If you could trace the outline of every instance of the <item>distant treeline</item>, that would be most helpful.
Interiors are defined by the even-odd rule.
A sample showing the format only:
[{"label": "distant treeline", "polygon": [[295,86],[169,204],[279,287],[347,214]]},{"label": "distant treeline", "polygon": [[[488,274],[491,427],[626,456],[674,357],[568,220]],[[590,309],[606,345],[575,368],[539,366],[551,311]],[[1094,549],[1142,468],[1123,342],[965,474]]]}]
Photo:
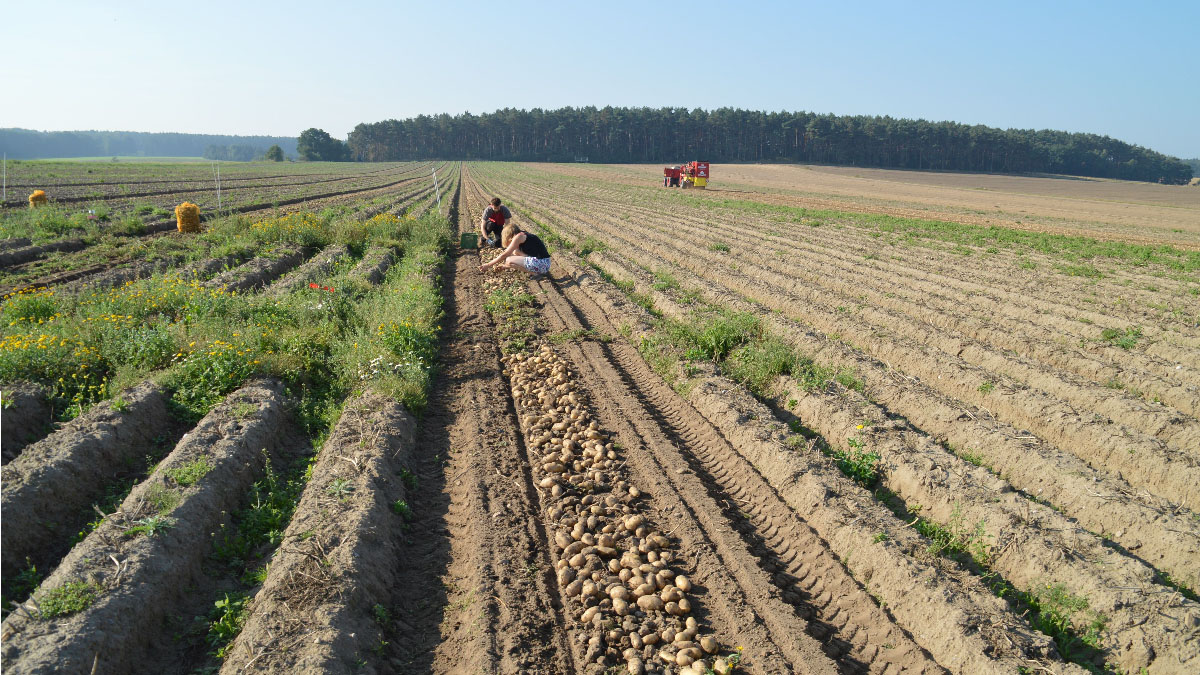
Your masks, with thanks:
[{"label": "distant treeline", "polygon": [[499,109],[496,113],[428,116],[359,124],[348,136],[351,158],[362,161],[394,161],[444,159],[567,161],[586,156],[591,162],[613,163],[706,161],[715,162],[802,162],[873,167],[1015,173],[1051,173],[1182,184],[1189,181],[1194,170],[1184,161],[1105,136],[1047,130],[998,129],[986,126],[881,117],[718,109],[657,108],[569,107],[556,110]]},{"label": "distant treeline", "polygon": [[[206,159],[226,161],[257,161],[271,160],[275,162],[274,158],[268,157],[268,148],[244,144],[223,145],[211,144],[206,147],[202,157]],[[271,147],[281,147],[277,144]]]},{"label": "distant treeline", "polygon": [[66,157],[137,156],[166,157],[202,157],[209,146],[248,147],[257,150],[254,158],[262,155],[269,146],[277,143],[285,154],[296,155],[297,137],[246,136],[112,131],[62,131],[46,132],[15,128],[2,128],[0,132],[0,148],[11,159],[28,159]]}]

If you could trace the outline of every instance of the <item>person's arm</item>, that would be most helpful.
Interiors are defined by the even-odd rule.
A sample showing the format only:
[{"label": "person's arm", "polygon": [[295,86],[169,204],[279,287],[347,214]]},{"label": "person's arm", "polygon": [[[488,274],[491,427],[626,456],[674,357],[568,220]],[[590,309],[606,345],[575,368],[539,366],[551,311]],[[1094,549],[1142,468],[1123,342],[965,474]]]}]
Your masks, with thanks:
[{"label": "person's arm", "polygon": [[520,233],[513,237],[508,246],[490,262],[482,264],[479,271],[485,271],[512,255],[525,240],[525,233]]},{"label": "person's arm", "polygon": [[488,235],[487,234],[486,227],[488,220],[488,212],[489,206],[483,213],[480,223],[479,227],[481,235],[483,239],[487,239]]}]

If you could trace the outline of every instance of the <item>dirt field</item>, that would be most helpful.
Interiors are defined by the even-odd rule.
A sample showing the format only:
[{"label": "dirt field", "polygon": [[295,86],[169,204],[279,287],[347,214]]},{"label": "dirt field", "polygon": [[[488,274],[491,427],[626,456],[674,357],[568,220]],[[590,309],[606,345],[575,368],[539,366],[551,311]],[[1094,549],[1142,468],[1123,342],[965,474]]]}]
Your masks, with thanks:
[{"label": "dirt field", "polygon": [[[879,213],[1090,236],[1141,243],[1167,243],[1192,249],[1200,248],[1200,191],[1193,186],[1170,186],[1124,181],[1069,177],[1034,177],[815,166],[771,165],[722,165],[710,191],[719,194],[815,208]],[[553,170],[632,185],[645,185],[661,177],[661,166],[634,165],[595,167],[567,165]]]},{"label": "dirt field", "polygon": [[[4,667],[7,672],[175,672],[902,673],[1194,673],[1200,663],[1200,280],[1200,254],[1161,243],[1200,244],[1200,202],[1172,188],[1074,180],[789,167],[716,167],[713,191],[665,190],[653,168],[564,165],[452,164],[441,187],[450,220],[439,219],[433,188],[395,174],[396,185],[338,197],[327,212],[213,218],[202,237],[79,231],[50,236],[21,219],[30,241],[6,241],[0,252],[25,251],[25,259],[2,268],[0,372],[27,372],[4,414]],[[478,267],[495,252],[458,248],[494,194],[553,252],[549,276]],[[127,240],[150,241],[155,255],[127,256]],[[58,382],[58,372],[83,376],[94,390]],[[54,485],[70,485],[71,499],[53,500]],[[73,371],[41,358],[43,344]],[[1086,229],[1104,240],[1064,235]]]}]

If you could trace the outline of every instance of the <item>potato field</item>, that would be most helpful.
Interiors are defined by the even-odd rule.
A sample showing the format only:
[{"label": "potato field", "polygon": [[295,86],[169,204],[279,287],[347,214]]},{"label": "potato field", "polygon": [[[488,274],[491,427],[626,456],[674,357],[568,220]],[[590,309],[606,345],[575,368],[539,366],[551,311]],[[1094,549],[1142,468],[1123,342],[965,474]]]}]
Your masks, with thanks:
[{"label": "potato field", "polygon": [[[8,199],[0,210],[0,449],[3,455],[3,670],[14,673],[1125,673],[1200,673],[1200,189],[1098,181],[782,166],[715,166],[710,190],[662,188],[661,167],[454,162],[222,164],[220,197],[209,164],[9,163]],[[480,266],[496,253],[459,246],[495,195],[551,250],[553,265],[545,277]],[[176,232],[175,205],[198,204],[203,231]],[[33,209],[25,198],[37,188],[49,199]]]}]

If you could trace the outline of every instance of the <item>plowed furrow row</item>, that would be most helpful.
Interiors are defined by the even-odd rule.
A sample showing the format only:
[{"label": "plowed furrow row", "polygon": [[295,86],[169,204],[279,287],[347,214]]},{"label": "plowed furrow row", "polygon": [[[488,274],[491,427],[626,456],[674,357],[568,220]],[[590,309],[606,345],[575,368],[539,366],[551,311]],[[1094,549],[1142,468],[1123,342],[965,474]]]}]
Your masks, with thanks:
[{"label": "plowed furrow row", "polygon": [[[960,405],[942,399],[914,383],[889,376],[884,366],[845,349],[840,343],[819,340],[791,322],[741,300],[712,290],[704,282],[690,278],[687,285],[702,289],[705,298],[737,310],[757,313],[776,331],[796,337],[798,346],[821,362],[851,365],[866,381],[873,403],[863,401],[853,391],[844,395],[859,402],[812,395],[785,378],[781,384],[787,391],[777,408],[794,410],[797,404],[833,402],[838,409],[845,408],[886,406],[879,411],[885,420],[893,416],[890,411],[902,411],[903,418],[934,435],[946,437],[956,445],[981,454],[985,463],[1029,494],[1060,509],[1094,531],[1113,537],[1140,558],[1186,583],[1194,583],[1196,557],[1200,554],[1200,531],[1193,522],[1153,503],[1144,503],[1126,484],[1103,477],[1076,459],[1040,444],[1016,439],[1016,430],[985,424],[982,411],[968,415]],[[814,412],[808,424],[833,440],[863,435],[852,427],[862,420],[861,411],[855,410],[834,433],[825,423],[829,410]],[[618,279],[636,279],[638,275],[610,256],[593,253],[592,260]],[[642,279],[638,291],[651,294],[664,310],[672,303]],[[949,454],[937,447],[928,449],[937,464],[948,462]],[[959,465],[954,474],[979,473],[979,469]],[[992,485],[992,478],[981,476],[982,485]],[[988,522],[995,525],[1004,520],[994,519]],[[955,492],[937,498],[956,497]]]},{"label": "plowed furrow row", "polygon": [[21,453],[30,444],[46,436],[51,431],[54,417],[46,389],[42,386],[28,383],[3,383],[0,390],[3,401],[0,405],[0,448],[3,464],[6,464]]},{"label": "plowed furrow row", "polygon": [[337,244],[327,247],[318,253],[311,259],[268,286],[264,292],[265,295],[277,297],[299,290],[315,280],[328,275],[335,266],[349,255],[349,251],[345,245]]},{"label": "plowed furrow row", "polygon": [[[885,549],[886,554],[876,564],[868,552],[873,534],[881,530],[895,532],[894,537],[902,541],[914,533],[903,529],[902,523],[885,524],[885,520],[893,519],[889,513],[881,520],[871,510],[879,511],[879,507],[864,508],[870,501],[854,500],[855,505],[842,516],[837,515],[844,507],[828,502],[829,497],[813,499],[812,485],[799,490],[809,496],[797,497],[796,479],[804,475],[823,487],[815,488],[818,493],[830,493],[846,497],[842,490],[831,486],[845,480],[833,477],[826,469],[817,470],[816,466],[794,473],[777,462],[767,461],[766,467],[775,478],[763,477],[772,480],[768,491],[755,487],[755,481],[744,476],[753,476],[755,469],[732,469],[728,467],[748,467],[744,452],[749,448],[736,444],[720,454],[719,465],[743,477],[731,484],[721,486],[723,501],[736,503],[737,508],[753,507],[756,500],[766,498],[770,504],[770,493],[784,489],[788,494],[777,492],[787,500],[787,505],[782,511],[775,507],[761,507],[770,510],[772,517],[779,516],[778,524],[796,517],[784,512],[792,508],[809,522],[828,543],[821,547],[831,546],[843,556],[848,554],[855,558],[856,578],[861,570],[866,569],[866,579],[872,579],[872,591],[879,594],[905,626],[941,665],[953,670],[971,662],[974,669],[990,670],[1000,664],[990,659],[997,658],[1003,661],[1014,643],[1007,641],[1020,636],[1025,653],[1032,655],[1045,646],[1045,638],[1034,638],[1027,629],[1018,628],[1011,618],[1005,617],[1006,609],[971,582],[961,586],[962,581],[932,567],[914,565],[915,561],[907,558],[897,549]],[[698,443],[703,448],[705,439],[720,439],[721,435],[714,431],[700,437],[694,428],[712,428],[710,423],[693,413],[689,416],[682,405],[675,404],[679,407],[666,407],[657,413],[656,421],[665,426],[668,419],[680,420],[680,426],[690,429],[687,439],[680,435],[680,444],[687,448],[693,460],[686,462],[695,468],[697,464],[703,467],[711,486],[716,480],[717,468],[709,474],[707,467],[714,460],[693,454],[692,448]],[[889,643],[875,643],[875,635],[900,630],[893,626],[865,623],[870,642],[856,644],[854,634],[863,628],[865,624],[857,624],[857,628],[837,636],[845,641],[837,644],[865,655],[860,657],[864,665],[874,656],[886,661],[889,656],[888,649],[877,655],[871,651]],[[976,644],[974,640],[992,641],[1000,636],[987,630],[983,635],[970,628],[966,634],[957,633],[959,629],[949,627],[963,619],[962,611],[972,605],[968,613],[988,617],[987,621],[994,626],[1008,624],[1005,632],[1009,637],[989,647]],[[847,598],[835,596],[835,586],[804,595],[791,588],[793,596],[821,606],[826,615],[818,618],[836,626],[840,612],[849,611],[849,607],[834,607],[838,603],[845,603]],[[948,585],[962,589],[953,600],[944,596],[937,602],[923,590],[928,582],[912,584],[899,581],[907,575],[937,577],[939,585]],[[660,382],[655,385],[648,371],[644,378],[636,378],[636,388],[643,396],[665,386]],[[951,604],[942,606],[937,615],[946,619],[948,623],[929,622],[929,602]],[[772,551],[773,559],[766,562],[787,566],[791,561],[786,550]],[[623,374],[622,359],[609,356],[607,365]],[[773,572],[776,583],[787,584],[787,573]],[[757,471],[762,471],[764,466],[759,463],[761,457],[751,453]],[[625,362],[634,367],[640,357],[630,354]],[[772,481],[780,479],[780,469],[789,475],[782,483]],[[805,582],[811,589],[818,589],[811,578]],[[863,605],[855,604],[855,613],[863,611]],[[582,287],[586,275],[576,277]],[[808,555],[807,547],[801,543],[798,547]],[[664,391],[663,396],[669,398],[674,395]],[[722,446],[726,443],[714,441],[715,445]],[[1033,647],[1040,640],[1043,647]],[[654,406],[651,398],[645,405]],[[598,363],[603,362],[597,357],[593,358]],[[809,564],[808,560],[802,560],[802,564]],[[801,584],[800,590],[808,590]],[[776,528],[783,525],[772,523]],[[862,560],[864,553],[868,562]],[[717,508],[724,510],[718,502]],[[640,368],[646,368],[643,361]],[[708,450],[715,454],[719,451]],[[764,541],[771,537],[767,534]]]},{"label": "plowed furrow row", "polygon": [[[804,623],[791,611],[784,610],[781,593],[776,589],[764,595],[763,591],[771,587],[770,578],[742,546],[730,546],[740,539],[729,522],[720,517],[721,509],[708,498],[699,476],[682,469],[690,465],[677,447],[664,435],[662,419],[636,399],[630,383],[612,379],[610,355],[601,353],[594,343],[566,349],[567,355],[583,375],[592,397],[598,401],[598,416],[604,429],[614,429],[616,437],[625,447],[638,485],[646,485],[664,519],[685,550],[697,552],[694,571],[689,575],[706,587],[707,595],[700,596],[714,616],[710,620],[716,628],[729,631],[726,638],[742,645],[756,645],[756,664],[770,672],[778,672],[813,659],[819,651],[816,642],[799,638],[806,632]],[[551,326],[557,323],[569,330],[582,326],[566,307],[555,307],[557,298],[548,302],[552,315]],[[746,625],[743,606],[752,608],[766,630]]]},{"label": "plowed furrow row", "polygon": [[[1103,327],[1123,328],[1134,323],[1144,322],[1148,338],[1160,337],[1170,340],[1180,337],[1177,331],[1159,335],[1158,317],[1146,317],[1141,321],[1118,315],[1106,316],[1075,305],[1062,304],[1063,293],[1055,292],[1046,301],[1031,305],[1026,293],[1010,291],[1015,278],[1010,274],[983,285],[973,280],[980,270],[968,265],[945,265],[927,255],[915,259],[894,248],[882,248],[878,240],[861,238],[851,231],[801,227],[795,236],[786,237],[778,233],[779,225],[742,214],[727,219],[715,228],[712,218],[696,216],[695,212],[668,207],[669,216],[662,211],[628,203],[630,196],[615,194],[607,198],[583,198],[590,214],[611,213],[615,199],[624,214],[638,213],[640,222],[667,223],[702,228],[719,239],[742,237],[739,242],[763,249],[760,261],[771,262],[780,253],[800,271],[811,267],[815,255],[823,269],[833,266],[841,273],[870,273],[877,268],[883,271],[883,291],[894,292],[893,286],[915,285],[924,299],[931,293],[955,292],[960,307],[979,307],[990,318],[1006,317],[1039,325],[1045,321],[1048,342],[1065,335],[1074,340],[1094,341]],[[1174,370],[1182,358],[1189,363],[1195,358],[1194,348],[1181,350],[1161,340],[1151,340],[1152,351],[1168,358],[1096,345],[1092,349],[1105,353],[1115,366],[1127,367],[1129,356],[1143,357],[1146,366],[1161,377],[1173,378],[1182,375]],[[1129,289],[1122,286],[1118,292],[1087,297],[1091,301],[1121,296],[1121,306],[1127,309],[1140,304],[1123,298]],[[551,194],[544,189],[523,184],[522,189],[543,200],[561,201],[561,195]],[[1200,381],[1195,368],[1189,365],[1190,383]],[[1031,287],[1039,293],[1045,290],[1043,282]],[[1085,330],[1082,319],[1096,326]],[[901,265],[892,261],[893,256],[901,259]]]},{"label": "plowed furrow row", "polygon": [[806,629],[847,672],[883,672],[890,666],[908,672],[935,672],[941,670],[889,616],[858,586],[817,535],[778,496],[756,471],[733,453],[711,428],[654,381],[639,358],[627,349],[616,348],[617,362],[627,378],[637,373],[636,390],[659,421],[670,426],[679,446],[687,449],[703,468],[697,470],[712,497],[735,526],[749,550],[760,560],[759,564],[801,618],[808,622]]},{"label": "plowed furrow row", "polygon": [[[893,240],[891,234],[857,229],[780,225],[780,217],[768,218],[739,209],[723,211],[719,193],[693,193],[692,199],[718,199],[714,213],[725,220],[722,226],[747,231],[738,224],[749,223],[751,237],[780,244],[785,250],[811,242],[820,245],[826,253],[862,263],[865,255],[878,259],[872,264],[889,267],[902,278],[907,273],[924,274],[913,267],[934,271],[941,284],[975,286],[973,293],[1005,293],[1007,305],[1017,308],[1030,301],[1055,305],[1065,310],[1063,318],[1072,321],[1088,309],[1062,304],[1063,297],[1059,287],[1073,282],[1052,272],[1032,274],[1020,268],[1016,276],[1003,268],[1032,260],[1038,269],[1053,270],[1064,262],[1062,258],[1030,252],[1020,257],[988,251],[983,258],[987,265],[971,264],[980,258],[955,256],[929,256],[928,251],[949,248],[937,242],[916,242],[919,247],[915,252],[902,240]],[[1113,269],[1100,280],[1088,279],[1088,298],[1094,308],[1109,314],[1091,318],[1109,321],[1153,324],[1146,327],[1157,335],[1159,329],[1152,325],[1164,322],[1173,324],[1164,337],[1186,337],[1192,347],[1200,346],[1192,323],[1175,320],[1149,307],[1162,300],[1162,292],[1179,297],[1186,297],[1187,283],[1156,275],[1141,274],[1130,269]],[[657,217],[668,214],[670,219],[711,222],[711,217],[700,219],[695,208],[680,208],[677,199],[659,190],[641,189],[637,194],[586,183],[581,185],[559,181],[553,192],[559,195],[567,191],[580,198],[603,202],[608,208],[616,202],[626,209],[647,210]],[[527,188],[544,189],[544,174],[540,183],[521,182],[523,193]],[[799,239],[779,235],[778,230],[789,228],[800,233]],[[1042,307],[1032,314],[1034,320],[1047,309]],[[639,206],[648,201],[654,205],[648,207]],[[1047,277],[1056,283],[1047,285]],[[810,217],[808,223],[820,222]]]},{"label": "plowed furrow row", "polygon": [[605,228],[590,228],[594,234],[607,239],[632,256],[641,256],[644,264],[659,264],[665,260],[702,276],[709,276],[732,292],[745,295],[772,309],[810,323],[827,334],[842,335],[874,356],[923,379],[950,396],[989,408],[1002,419],[1029,428],[1041,437],[1075,453],[1098,468],[1119,472],[1130,481],[1183,505],[1199,500],[1200,473],[1195,461],[1157,441],[1128,430],[1112,429],[1083,415],[1049,395],[1032,388],[1009,390],[991,398],[979,390],[980,384],[997,378],[994,374],[971,365],[954,356],[930,351],[891,331],[874,329],[828,306],[820,294],[804,287],[790,289],[760,283],[751,267],[747,273],[726,268],[716,276],[705,252],[683,240],[668,241],[643,229],[636,240]]},{"label": "plowed furrow row", "polygon": [[285,245],[276,249],[271,256],[259,256],[240,266],[218,275],[204,284],[210,288],[232,291],[254,290],[262,287],[304,262],[311,249],[305,250],[295,245]]},{"label": "plowed furrow row", "polygon": [[800,616],[809,622],[805,630],[825,645],[826,652],[849,671],[876,671],[890,664],[917,671],[935,667],[920,650],[854,582],[831,554],[826,544],[787,507],[749,464],[732,450],[706,421],[679,400],[650,372],[641,358],[620,344],[606,349],[607,360],[654,419],[675,438],[674,445],[687,449],[710,494],[728,516],[735,513],[750,520],[738,528],[747,547],[758,556],[760,565]]},{"label": "plowed furrow row", "polygon": [[[1052,340],[1061,339],[1064,326],[1079,325],[1075,317],[1046,327],[1047,340],[1040,344],[1018,324],[997,320],[995,313],[956,319],[957,310],[979,304],[973,296],[938,302],[941,286],[935,281],[914,291],[916,302],[896,297],[905,291],[904,278],[893,273],[871,274],[880,261],[852,258],[841,262],[840,250],[820,248],[804,242],[812,236],[806,230],[798,241],[763,234],[763,230],[744,227],[733,221],[716,226],[711,221],[686,214],[669,218],[638,206],[622,207],[641,216],[634,229],[647,228],[668,237],[691,241],[736,241],[739,255],[752,258],[771,284],[777,278],[786,278],[788,283],[827,289],[829,302],[851,308],[860,315],[877,314],[888,327],[903,329],[911,321],[913,328],[903,334],[987,367],[1026,381],[1033,379],[1056,395],[1111,416],[1165,441],[1179,435],[1178,446],[1193,447],[1199,434],[1194,416],[1200,405],[1200,372],[1189,368],[1180,371],[1178,362],[1155,361],[1153,371],[1143,374],[1127,365],[1130,353],[1112,347],[1104,351],[1111,357],[1124,365],[1100,364],[1089,356],[1072,354]],[[1185,418],[1125,397],[1110,385],[1114,380],[1150,393],[1192,417]],[[611,205],[592,204],[590,211],[619,229],[627,226],[602,214],[611,210]],[[929,327],[962,331],[962,337],[927,331]],[[702,251],[717,266],[725,257]],[[1053,368],[1062,368],[1068,375],[1054,376]],[[1101,328],[1094,328],[1092,338],[1098,336]],[[1053,367],[1048,371],[1038,363]]]},{"label": "plowed furrow row", "polygon": [[[10,189],[20,188],[32,190],[49,186],[80,186],[99,187],[110,186],[114,184],[136,185],[195,182],[196,178],[179,177],[155,179],[144,179],[144,173],[135,173],[129,179],[115,172],[106,174],[108,179],[84,181],[65,180],[61,182],[54,180],[39,180],[35,182],[20,181],[8,183]],[[410,171],[418,171],[426,167],[430,163],[392,163],[382,168],[358,171],[359,167],[352,165],[344,165],[345,174],[333,177],[334,179],[358,176],[365,176],[399,170],[406,164],[412,164]],[[301,174],[294,173],[267,175],[239,175],[230,173],[231,168],[236,171],[240,168],[236,165],[225,164],[226,174],[222,176],[222,181],[238,182],[293,178]],[[208,164],[200,164],[201,168],[194,169],[200,173],[199,180],[206,181],[210,180],[210,170]],[[248,171],[252,173],[257,167],[246,165]],[[321,176],[327,174],[315,174]]]},{"label": "plowed furrow row", "polygon": [[[826,288],[850,307],[866,301],[872,306],[900,312],[923,324],[949,331],[960,331],[966,337],[1102,385],[1115,380],[1154,396],[1194,417],[1200,409],[1200,371],[1180,368],[1180,364],[1097,343],[1101,327],[1093,328],[1091,334],[1075,336],[1075,340],[1090,342],[1087,352],[1070,349],[1061,343],[1071,325],[1081,325],[1077,318],[1053,320],[1034,313],[1035,322],[1022,317],[1005,317],[999,312],[983,313],[978,294],[954,298],[943,295],[944,286],[937,280],[916,285],[891,270],[883,270],[880,260],[865,261],[860,257],[839,260],[848,255],[840,250],[764,236],[760,230],[741,228],[732,222],[716,227],[689,220],[700,239],[719,238],[738,242],[738,249],[754,253],[758,265],[795,280]],[[1130,419],[1135,422],[1143,419],[1154,426],[1143,430],[1153,434],[1164,424],[1152,422],[1161,411],[1141,405]],[[1112,390],[1090,392],[1091,397],[1115,397]],[[672,230],[678,230],[679,220],[672,218]],[[1126,324],[1113,324],[1122,330]]]},{"label": "plowed furrow row", "polygon": [[148,456],[157,454],[154,449],[174,436],[165,395],[158,386],[147,383],[120,393],[116,399],[124,402],[121,410],[101,404],[67,424],[59,431],[31,446],[3,468],[3,574],[6,582],[30,563],[41,569],[52,569],[70,545],[71,536],[97,515],[88,508],[118,476]]},{"label": "plowed furrow row", "polygon": [[[1097,412],[1179,449],[1200,447],[1200,424],[1195,418],[1129,398],[1109,387],[1094,383],[1068,373],[1057,373],[1036,360],[1039,354],[1031,353],[1028,358],[1000,352],[964,333],[954,333],[960,327],[951,325],[944,312],[906,307],[892,309],[896,303],[877,292],[872,296],[870,286],[858,279],[855,273],[821,265],[819,273],[812,272],[815,260],[806,260],[785,271],[764,248],[742,241],[740,248],[752,254],[753,263],[747,266],[747,275],[773,288],[807,288],[809,297],[818,297],[826,304],[845,308],[870,330],[887,330],[930,348],[954,355],[971,364],[1037,387],[1084,410]],[[1163,393],[1182,402],[1189,412],[1200,403],[1200,392],[1179,386],[1162,389]],[[653,228],[661,235],[694,240],[706,240],[720,235],[714,231],[699,233],[680,228],[676,222],[670,232],[659,225]],[[1031,350],[1027,345],[1015,340],[1004,345],[1005,349],[1020,348],[1023,353]],[[710,253],[706,257],[711,264],[720,264],[721,258]],[[1003,335],[1013,335],[1008,331],[994,331]]]},{"label": "plowed furrow row", "polygon": [[[280,383],[260,380],[238,390],[199,423],[145,481],[134,488],[116,513],[108,515],[100,526],[72,549],[31,600],[4,620],[3,658],[7,668],[29,673],[72,672],[137,672],[152,646],[170,643],[172,627],[168,617],[180,604],[210,606],[215,589],[201,568],[218,532],[245,500],[249,486],[262,475],[269,458],[293,447],[294,440],[286,432],[288,420]],[[73,588],[95,599],[77,612],[56,618],[43,615],[49,592]],[[208,470],[193,482],[177,482],[178,471],[204,461]]]},{"label": "plowed furrow row", "polygon": [[[360,657],[383,644],[390,628],[388,614],[374,609],[388,607],[394,580],[394,561],[404,555],[401,516],[393,511],[392,504],[406,496],[405,485],[396,478],[409,460],[414,422],[406,410],[389,399],[369,392],[349,402],[312,468],[311,475],[294,514],[271,561],[264,583],[250,604],[242,630],[228,648],[220,671],[224,673],[333,672],[354,670]],[[343,485],[349,494],[342,497],[329,494],[331,486]]]}]

